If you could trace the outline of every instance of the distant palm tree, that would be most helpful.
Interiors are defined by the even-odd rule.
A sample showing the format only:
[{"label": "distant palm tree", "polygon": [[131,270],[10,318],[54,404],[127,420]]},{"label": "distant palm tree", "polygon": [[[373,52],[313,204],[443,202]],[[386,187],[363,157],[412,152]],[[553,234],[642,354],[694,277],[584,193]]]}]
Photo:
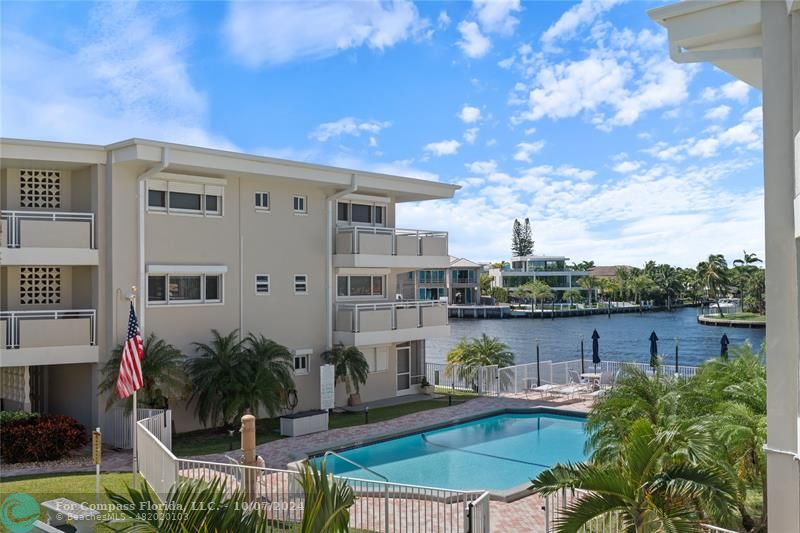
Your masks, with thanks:
[{"label": "distant palm tree", "polygon": [[321,358],[324,363],[334,365],[335,369],[335,381],[344,383],[348,397],[352,401],[353,394],[358,394],[360,385],[365,384],[368,378],[369,372],[369,365],[363,354],[357,347],[353,346],[346,347],[342,344],[337,344],[333,348],[322,353]]},{"label": "distant palm tree", "polygon": [[645,274],[639,274],[628,280],[628,286],[633,293],[635,303],[641,303],[641,296],[655,286],[653,280]]},{"label": "distant palm tree", "polygon": [[569,288],[564,291],[561,296],[563,300],[567,300],[570,302],[571,306],[575,300],[581,301],[584,298],[580,290],[576,288]]},{"label": "distant palm tree", "polygon": [[[585,491],[564,509],[563,513],[556,521],[556,532],[577,532],[592,519],[618,515],[625,531],[640,533],[656,531],[702,532],[701,521],[707,514],[726,521],[735,510],[732,488],[720,468],[702,460],[684,460],[672,454],[672,441],[680,435],[675,428],[660,429],[644,418],[634,422],[627,437],[621,446],[622,450],[618,461],[613,464],[586,463],[557,465],[543,472],[532,482],[531,489],[540,494],[547,495],[566,489],[578,489]],[[687,457],[702,457],[702,451],[685,449]]]},{"label": "distant palm tree", "polygon": [[698,275],[708,289],[710,297],[715,301],[721,317],[725,316],[719,304],[720,299],[729,286],[730,282],[730,275],[726,260],[722,254],[711,254],[707,261],[700,262],[697,267],[697,271]]},{"label": "distant palm tree", "polygon": [[[137,398],[139,402],[152,408],[166,408],[170,397],[182,396],[186,390],[186,377],[184,371],[185,356],[177,349],[152,333],[143,342],[142,372],[143,380],[143,387],[138,391]],[[116,395],[116,384],[120,369],[123,345],[119,344],[114,350],[101,371],[103,377],[98,387],[98,392],[102,394],[110,393],[106,407],[110,407],[118,399]],[[128,400],[126,409],[132,409],[132,403]]]},{"label": "distant palm tree", "polygon": [[523,286],[526,287],[533,299],[533,303],[532,312],[535,308],[538,300],[547,301],[554,299],[554,295],[549,285],[543,281],[537,279],[528,282]]},{"label": "distant palm tree", "polygon": [[598,284],[598,279],[594,276],[590,275],[578,278],[577,283],[582,287],[587,290],[588,294],[588,299],[590,307],[593,302],[593,295],[594,291]]},{"label": "distant palm tree", "polygon": [[493,279],[491,275],[486,273],[481,273],[479,278],[480,288],[481,295],[489,295],[491,291]]}]

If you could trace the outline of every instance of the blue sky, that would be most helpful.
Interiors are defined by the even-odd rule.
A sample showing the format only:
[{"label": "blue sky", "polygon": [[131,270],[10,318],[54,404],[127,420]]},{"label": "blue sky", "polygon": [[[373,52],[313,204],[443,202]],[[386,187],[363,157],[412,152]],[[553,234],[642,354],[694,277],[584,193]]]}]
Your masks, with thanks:
[{"label": "blue sky", "polygon": [[763,255],[763,206],[760,93],[709,65],[677,65],[668,60],[666,35],[645,13],[660,3],[589,0],[566,2],[475,1],[471,2],[364,2],[313,2],[82,3],[2,2],[0,133],[4,136],[105,144],[136,136],[433,179],[463,185],[452,201],[400,206],[397,226],[450,231],[451,254],[492,261],[508,257],[512,219],[531,217],[537,253],[556,254],[608,264],[640,264],[649,259],[692,266],[711,252],[737,258],[743,249]]}]

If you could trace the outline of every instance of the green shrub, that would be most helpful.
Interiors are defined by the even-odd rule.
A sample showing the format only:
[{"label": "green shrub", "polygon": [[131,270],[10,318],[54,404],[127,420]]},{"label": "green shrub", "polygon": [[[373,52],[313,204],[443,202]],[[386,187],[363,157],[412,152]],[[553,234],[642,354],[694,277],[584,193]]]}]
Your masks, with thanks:
[{"label": "green shrub", "polygon": [[10,423],[15,422],[21,421],[25,421],[39,416],[39,414],[34,412],[16,411],[0,411],[0,426]]},{"label": "green shrub", "polygon": [[75,419],[67,416],[37,416],[5,423],[0,434],[0,455],[4,462],[11,463],[56,460],[66,456],[69,452],[85,445],[88,441],[86,428]]}]

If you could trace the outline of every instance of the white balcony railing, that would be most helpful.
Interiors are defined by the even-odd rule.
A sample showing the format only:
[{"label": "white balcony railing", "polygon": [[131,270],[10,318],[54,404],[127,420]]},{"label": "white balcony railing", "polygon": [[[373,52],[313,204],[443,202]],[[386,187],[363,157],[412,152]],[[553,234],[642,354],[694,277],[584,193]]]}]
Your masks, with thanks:
[{"label": "white balcony railing", "polygon": [[[78,339],[86,339],[88,345],[96,346],[96,311],[92,309],[84,309],[80,310],[41,310],[19,311],[0,311],[0,322],[5,324],[5,349],[16,349],[28,347],[21,331],[21,326],[32,325],[20,323],[31,321],[44,321],[80,319],[88,319],[89,332],[74,331],[72,336]],[[65,342],[61,336],[61,328],[56,328],[50,333],[46,327],[39,326],[36,328],[37,334],[37,344],[48,344],[54,346],[60,346],[61,342]],[[70,340],[66,340],[70,344],[74,344]],[[47,338],[52,335],[52,339]]]},{"label": "white balcony railing", "polygon": [[432,326],[443,326],[448,324],[446,302],[431,300],[417,300],[411,301],[368,303],[340,303],[336,305],[337,316],[336,325],[336,330],[354,333],[417,328]]},{"label": "white balcony railing", "polygon": [[[73,222],[89,223],[88,248],[95,249],[95,218],[94,213],[64,212],[24,211],[2,210],[0,213],[0,220],[7,221],[7,229],[6,246],[9,248],[18,248],[23,246],[23,221]],[[78,237],[78,240],[83,241],[83,238]]]},{"label": "white balcony railing", "polygon": [[342,226],[336,228],[336,254],[364,254],[406,256],[427,256],[448,255],[448,233],[441,231],[413,230],[368,226]]}]

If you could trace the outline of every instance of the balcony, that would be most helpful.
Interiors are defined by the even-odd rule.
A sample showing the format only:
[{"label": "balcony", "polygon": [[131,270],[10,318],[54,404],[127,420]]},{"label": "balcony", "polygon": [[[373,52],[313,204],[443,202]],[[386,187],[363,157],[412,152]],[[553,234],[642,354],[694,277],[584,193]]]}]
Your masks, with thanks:
[{"label": "balcony", "polygon": [[0,256],[3,265],[36,265],[40,266],[59,265],[98,265],[98,254],[95,243],[95,218],[93,213],[25,211],[14,211],[2,210],[0,214]]},{"label": "balcony", "polygon": [[403,342],[449,335],[447,303],[438,301],[422,300],[417,301],[382,302],[378,303],[339,303],[336,307],[336,321],[334,335],[334,342],[357,346]]},{"label": "balcony", "polygon": [[339,267],[378,267],[419,269],[424,268],[449,268],[448,241],[448,232],[440,232],[420,230],[408,230],[368,226],[345,226],[336,228],[334,266]]},{"label": "balcony", "polygon": [[0,311],[0,366],[4,367],[82,363],[99,363],[99,352],[96,343],[96,313],[94,309],[82,310],[4,311]]}]

